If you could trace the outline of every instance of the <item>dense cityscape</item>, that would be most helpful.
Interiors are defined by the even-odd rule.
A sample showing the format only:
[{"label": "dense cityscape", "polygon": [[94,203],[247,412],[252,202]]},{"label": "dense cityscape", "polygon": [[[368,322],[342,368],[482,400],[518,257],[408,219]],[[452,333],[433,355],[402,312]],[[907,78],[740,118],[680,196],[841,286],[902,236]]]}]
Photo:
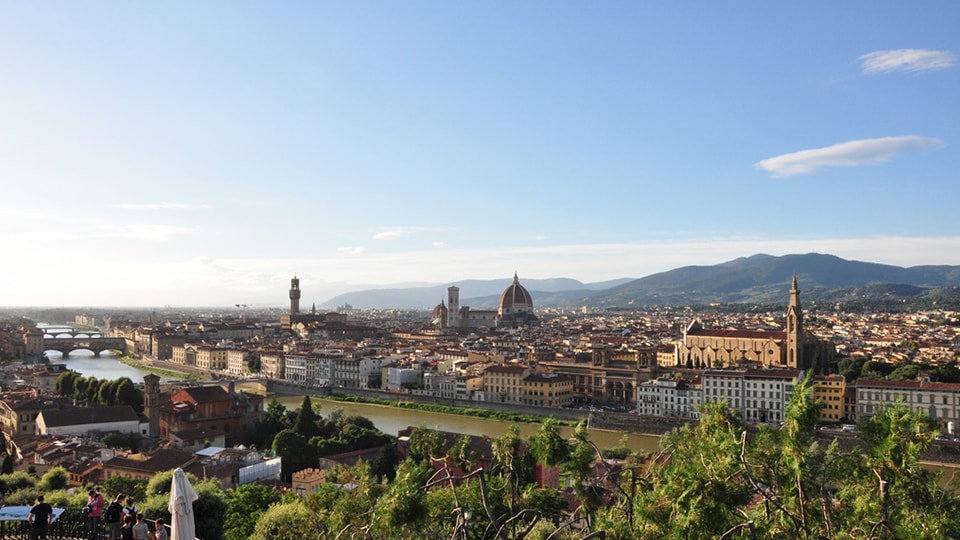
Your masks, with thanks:
[{"label": "dense cityscape", "polygon": [[[2,329],[3,385],[0,407],[6,450],[3,472],[25,471],[39,478],[62,473],[63,487],[109,486],[104,489],[147,496],[146,485],[178,468],[217,487],[228,501],[253,489],[268,502],[288,493],[305,500],[356,475],[358,463],[366,463],[373,478],[394,479],[406,461],[419,456],[425,465],[465,479],[473,471],[497,472],[499,438],[450,433],[413,425],[397,433],[381,433],[369,420],[313,407],[309,398],[344,399],[515,415],[519,418],[547,418],[536,438],[554,435],[558,420],[576,426],[568,451],[589,442],[589,433],[604,429],[665,435],[669,441],[715,420],[717,403],[752,435],[784,430],[798,401],[818,404],[808,426],[825,447],[840,444],[854,454],[863,452],[857,426],[888,414],[891,407],[924,418],[930,438],[914,458],[943,463],[960,460],[954,437],[960,406],[960,371],[957,367],[960,319],[954,312],[870,314],[803,310],[799,280],[794,276],[782,312],[749,313],[683,308],[596,312],[583,309],[538,309],[516,274],[493,311],[462,306],[456,285],[432,311],[354,310],[347,306],[332,312],[300,309],[300,279],[290,279],[289,308],[253,313],[246,307],[158,315],[156,311],[85,310],[51,309],[46,315],[65,320],[17,320],[9,315]],[[577,538],[596,533],[601,514],[589,509],[589,496],[615,504],[630,467],[657,467],[655,453],[626,443],[589,452],[578,470],[540,455],[534,438],[524,444],[515,433],[516,442],[540,460],[530,471],[530,485],[557,496],[551,527]],[[71,358],[90,356],[123,360],[146,371],[141,380],[99,380],[71,371]],[[253,534],[257,519],[235,528],[219,520],[198,538],[244,538]],[[303,396],[300,409],[288,412],[275,396]],[[461,506],[452,533],[469,531]],[[436,433],[436,450],[423,450],[425,433]],[[472,460],[456,461],[460,443],[471,450]],[[7,486],[7,502],[30,496]],[[546,515],[542,508],[523,525],[533,527]],[[487,537],[520,537],[515,530],[491,535]],[[158,507],[150,519],[170,517]]]}]

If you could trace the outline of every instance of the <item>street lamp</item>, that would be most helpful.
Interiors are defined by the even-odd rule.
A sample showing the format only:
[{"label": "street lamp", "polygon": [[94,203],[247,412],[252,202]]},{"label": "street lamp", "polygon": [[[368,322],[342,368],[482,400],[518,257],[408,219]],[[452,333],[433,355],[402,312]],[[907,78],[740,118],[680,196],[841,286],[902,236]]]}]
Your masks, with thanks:
[{"label": "street lamp", "polygon": [[467,507],[462,509],[463,525],[463,536],[464,540],[469,540],[469,522],[473,516],[473,511],[471,507]]}]

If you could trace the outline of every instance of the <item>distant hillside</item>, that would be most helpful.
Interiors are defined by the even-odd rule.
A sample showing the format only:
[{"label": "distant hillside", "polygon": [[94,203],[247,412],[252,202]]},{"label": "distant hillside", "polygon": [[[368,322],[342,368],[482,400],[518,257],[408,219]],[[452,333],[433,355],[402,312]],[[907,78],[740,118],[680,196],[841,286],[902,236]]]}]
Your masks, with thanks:
[{"label": "distant hillside", "polygon": [[[512,283],[512,278],[491,280],[469,280],[419,287],[372,289],[347,293],[336,296],[318,306],[324,309],[333,309],[346,303],[358,309],[386,308],[403,309],[431,309],[442,301],[447,302],[447,290],[453,284],[460,289],[460,306],[468,306],[478,309],[490,309],[496,307],[501,293]],[[633,281],[632,277],[586,284],[574,279],[562,278],[525,280],[521,278],[521,284],[534,296],[535,304],[562,291],[580,291],[584,294],[605,290]]]},{"label": "distant hillside", "polygon": [[[599,283],[585,284],[573,279],[520,280],[533,296],[536,307],[581,307],[631,308],[712,304],[783,304],[786,300],[792,278],[796,273],[804,301],[818,301],[849,304],[902,302],[908,299],[932,305],[960,305],[960,266],[921,266],[906,268],[874,263],[847,260],[831,255],[811,253],[776,257],[763,253],[710,266],[688,266],[638,279],[622,279]],[[358,308],[431,308],[446,299],[448,283],[433,286],[359,291],[340,295],[324,303],[321,307],[331,309],[346,303]],[[461,305],[481,309],[495,309],[500,293],[511,283],[510,279],[495,280],[469,280],[455,283],[460,289]]]},{"label": "distant hillside", "polygon": [[935,289],[960,286],[960,266],[922,266],[906,268],[880,264],[846,260],[835,256],[811,253],[778,257],[762,254],[737,259],[712,266],[690,266],[648,276],[603,292],[591,298],[591,306],[677,305],[720,303],[783,303],[795,272],[804,298],[837,301],[895,296],[916,296]]}]

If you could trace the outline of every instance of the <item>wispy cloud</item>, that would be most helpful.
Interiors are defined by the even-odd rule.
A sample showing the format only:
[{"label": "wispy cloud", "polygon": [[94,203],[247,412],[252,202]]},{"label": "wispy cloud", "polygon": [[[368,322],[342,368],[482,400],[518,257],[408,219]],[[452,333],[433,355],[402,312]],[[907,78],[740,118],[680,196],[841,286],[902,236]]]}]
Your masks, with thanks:
[{"label": "wispy cloud", "polygon": [[444,249],[448,247],[448,243],[440,241],[436,241],[432,243],[432,247],[439,249]]},{"label": "wispy cloud", "polygon": [[955,65],[957,59],[955,55],[948,51],[939,51],[920,49],[897,49],[899,50],[876,51],[863,55],[859,58],[862,63],[862,72],[866,74],[878,74],[898,71],[911,72],[920,72],[944,69]]},{"label": "wispy cloud", "polygon": [[813,172],[824,167],[876,165],[888,161],[895,156],[903,153],[934,149],[943,145],[939,138],[909,135],[905,136],[854,140],[826,147],[785,154],[766,159],[756,163],[754,167],[771,173],[774,178],[780,178]]},{"label": "wispy cloud", "polygon": [[130,240],[165,241],[171,240],[177,237],[195,233],[198,229],[184,227],[163,225],[147,224],[129,224],[125,225],[119,225],[114,227],[101,229],[94,235],[104,238],[120,238]]},{"label": "wispy cloud", "polygon": [[172,203],[164,202],[162,203],[123,203],[114,205],[115,208],[127,210],[189,210],[206,209],[210,207],[206,204]]},{"label": "wispy cloud", "polygon": [[357,255],[365,253],[368,250],[362,246],[346,246],[337,248],[338,252],[344,253],[352,255]]},{"label": "wispy cloud", "polygon": [[426,230],[422,227],[393,227],[384,229],[377,233],[372,238],[375,240],[394,240],[410,236],[414,234]]}]

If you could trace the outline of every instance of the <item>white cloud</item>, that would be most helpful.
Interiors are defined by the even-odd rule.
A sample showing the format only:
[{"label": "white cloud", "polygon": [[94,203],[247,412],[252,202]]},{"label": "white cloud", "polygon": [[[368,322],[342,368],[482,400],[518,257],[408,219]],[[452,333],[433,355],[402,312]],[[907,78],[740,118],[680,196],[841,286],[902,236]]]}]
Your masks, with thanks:
[{"label": "white cloud", "polygon": [[357,255],[365,253],[368,250],[362,246],[346,246],[337,248],[338,252],[344,253],[352,255]]},{"label": "white cloud", "polygon": [[943,142],[939,138],[910,135],[906,136],[854,140],[826,147],[801,151],[777,156],[760,161],[754,167],[771,173],[773,177],[778,178],[810,173],[825,167],[875,165],[888,161],[895,156],[903,153],[933,149],[941,146]]},{"label": "white cloud", "polygon": [[102,238],[120,238],[130,240],[166,241],[177,237],[195,233],[198,229],[175,226],[148,224],[129,224],[125,225],[117,225],[100,229],[92,234],[97,237]]},{"label": "white cloud", "polygon": [[410,236],[415,233],[424,231],[425,229],[421,227],[392,227],[394,228],[384,229],[374,235],[371,239],[378,240],[395,240]]},{"label": "white cloud", "polygon": [[443,249],[448,247],[448,243],[440,241],[437,241],[432,243],[432,247],[439,249]]},{"label": "white cloud", "polygon": [[956,62],[956,56],[948,51],[937,51],[921,49],[897,49],[899,50],[876,51],[863,55],[859,58],[862,63],[862,73],[869,74],[887,73],[896,71],[919,72],[943,69],[953,66]]},{"label": "white cloud", "polygon": [[206,204],[172,203],[164,202],[165,203],[123,203],[115,205],[115,208],[127,210],[189,210],[206,209],[210,206]]}]

